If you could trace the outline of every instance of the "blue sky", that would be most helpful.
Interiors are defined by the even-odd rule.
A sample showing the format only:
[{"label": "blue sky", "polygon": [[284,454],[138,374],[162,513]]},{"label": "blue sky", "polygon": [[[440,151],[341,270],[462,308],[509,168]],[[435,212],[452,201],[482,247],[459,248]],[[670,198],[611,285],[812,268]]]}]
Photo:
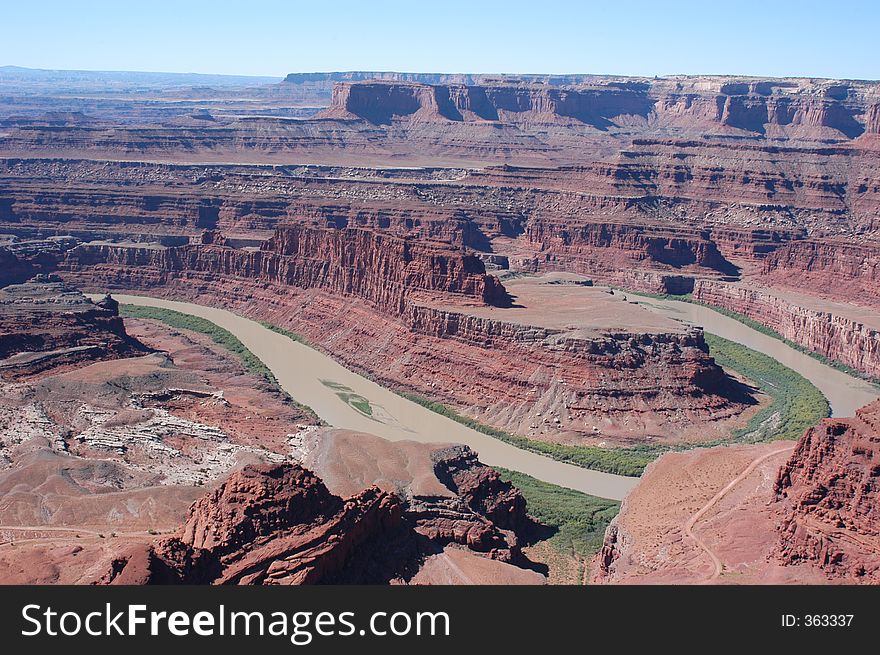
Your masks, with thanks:
[{"label": "blue sky", "polygon": [[65,2],[5,1],[1,11],[0,65],[52,68],[283,75],[289,72],[344,70],[396,70],[438,72],[600,73],[642,75],[685,73],[817,76],[880,79],[880,57],[876,45],[880,31],[880,3],[873,0],[830,1],[794,0],[629,1],[590,2],[443,0],[379,1],[313,0],[309,2],[252,0],[201,2],[175,0]]}]

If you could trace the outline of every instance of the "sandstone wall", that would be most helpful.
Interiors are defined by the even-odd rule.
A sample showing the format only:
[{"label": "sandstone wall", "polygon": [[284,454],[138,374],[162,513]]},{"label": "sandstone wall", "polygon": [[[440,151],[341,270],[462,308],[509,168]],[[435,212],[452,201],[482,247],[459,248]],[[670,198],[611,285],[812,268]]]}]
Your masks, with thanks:
[{"label": "sandstone wall", "polygon": [[503,287],[494,276],[486,275],[483,263],[475,256],[361,229],[316,228],[302,225],[280,227],[272,238],[259,249],[240,249],[209,243],[167,248],[105,244],[83,244],[66,253],[62,268],[73,270],[99,265],[127,270],[138,269],[138,276],[151,279],[159,285],[179,273],[203,274],[205,278],[231,276],[303,288],[318,288],[359,297],[374,303],[390,313],[402,313],[409,295],[441,293],[481,303],[503,302],[506,297]]},{"label": "sandstone wall", "polygon": [[775,251],[763,260],[761,274],[764,284],[800,289],[839,301],[853,301],[858,304],[880,307],[880,242],[864,240],[855,243],[838,240],[806,240],[791,243]]},{"label": "sandstone wall", "polygon": [[724,308],[742,314],[771,328],[787,339],[827,357],[840,362],[875,377],[880,377],[880,332],[859,322],[843,316],[798,306],[768,292],[742,285],[703,280],[698,280],[695,285],[693,296],[696,301]]},{"label": "sandstone wall", "polygon": [[876,447],[880,437],[880,403],[875,403],[859,410],[853,419],[829,419],[806,432],[786,465],[778,473],[775,490],[782,515],[775,555],[788,564],[815,564],[832,576],[857,581],[876,582],[880,573],[880,556],[877,546],[880,541],[880,500],[878,496],[877,476],[880,469],[880,450]]}]

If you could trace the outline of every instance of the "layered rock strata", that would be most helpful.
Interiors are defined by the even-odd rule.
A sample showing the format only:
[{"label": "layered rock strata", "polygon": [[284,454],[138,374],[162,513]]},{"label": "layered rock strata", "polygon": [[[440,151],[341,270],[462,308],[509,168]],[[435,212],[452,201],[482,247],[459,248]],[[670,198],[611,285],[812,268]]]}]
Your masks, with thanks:
[{"label": "layered rock strata", "polygon": [[[691,421],[709,419],[717,425],[743,411],[742,401],[731,398],[724,375],[711,359],[699,330],[684,334],[641,334],[615,329],[587,337],[568,335],[562,330],[505,321],[502,313],[493,319],[469,315],[464,304],[508,303],[505,290],[476,257],[440,251],[357,229],[318,229],[295,226],[282,229],[258,251],[211,244],[167,248],[112,245],[84,245],[70,250],[59,266],[66,276],[92,288],[143,289],[152,294],[219,303],[240,313],[291,329],[351,367],[362,370],[396,388],[412,389],[463,408],[489,423],[517,431],[529,426],[538,405],[550,409],[559,420],[545,426],[554,439],[567,430],[570,438],[601,441],[603,433],[628,441],[662,433],[668,424],[695,435]],[[374,344],[365,354],[362,344]]]},{"label": "layered rock strata", "polygon": [[127,335],[118,311],[118,305],[110,298],[95,304],[55,275],[39,275],[28,282],[0,289],[0,377],[12,378],[28,375],[64,364],[123,357],[145,352],[146,348]]},{"label": "layered rock strata", "polygon": [[779,531],[779,540],[774,555],[789,565],[818,566],[831,577],[849,580],[877,582],[880,577],[880,505],[878,501],[880,470],[880,403],[875,403],[859,410],[853,419],[827,420],[806,432],[789,460],[779,471],[774,489],[782,515]]},{"label": "layered rock strata", "polygon": [[571,88],[555,88],[549,85],[514,84],[480,85],[448,84],[426,84],[398,81],[339,82],[334,88],[329,108],[320,116],[338,118],[358,117],[379,124],[402,118],[413,120],[443,120],[455,122],[493,121],[546,124],[577,122],[603,129],[660,124],[667,128],[741,130],[764,135],[795,135],[817,139],[832,137],[851,139],[876,130],[874,115],[878,97],[876,86],[869,83],[793,80],[765,80],[720,78],[706,79],[680,77],[656,80],[596,81]]},{"label": "layered rock strata", "polygon": [[772,329],[785,338],[817,353],[875,377],[880,377],[880,318],[875,311],[859,309],[832,302],[823,303],[814,298],[799,295],[792,296],[770,289],[755,288],[747,284],[731,284],[712,281],[698,280],[692,294],[696,301],[724,308],[748,317]]},{"label": "layered rock strata", "polygon": [[880,308],[880,242],[863,240],[856,243],[839,240],[805,240],[792,243],[772,253],[762,262],[761,284],[799,290],[837,301],[846,301]]},{"label": "layered rock strata", "polygon": [[389,235],[362,229],[316,228],[297,224],[278,228],[274,236],[258,249],[229,247],[213,234],[204,239],[206,243],[172,247],[153,246],[129,247],[114,245],[81,245],[67,253],[63,263],[63,268],[79,271],[98,266],[110,269],[145,269],[155,276],[155,284],[162,284],[177,276],[202,277],[207,280],[223,277],[238,277],[305,289],[313,288],[360,297],[395,313],[403,313],[409,296],[449,294],[482,303],[501,303],[505,301],[503,286],[492,276],[486,275],[484,265],[475,256],[454,252],[444,247],[413,242]]}]

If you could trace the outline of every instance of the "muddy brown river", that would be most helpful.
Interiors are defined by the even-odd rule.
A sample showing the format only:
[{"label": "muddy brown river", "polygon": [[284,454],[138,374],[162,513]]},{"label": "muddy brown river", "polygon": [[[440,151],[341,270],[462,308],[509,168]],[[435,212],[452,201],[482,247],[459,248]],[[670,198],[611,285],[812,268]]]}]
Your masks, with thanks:
[{"label": "muddy brown river", "polygon": [[[121,303],[170,309],[206,319],[231,332],[273,372],[282,388],[298,401],[309,406],[331,426],[376,434],[392,441],[408,439],[423,442],[459,442],[474,448],[484,463],[522,472],[545,481],[597,496],[621,501],[635,485],[638,479],[584,469],[517,448],[462,425],[401,397],[376,383],[345,368],[327,355],[270,330],[258,323],[225,310],[192,303],[121,294],[113,296]],[[880,396],[880,391],[869,383],[836,370],[774,339],[710,309],[684,302],[637,298],[645,307],[680,321],[703,326],[705,330],[769,355],[803,375],[817,386],[828,398],[835,416],[851,416],[855,410]]]},{"label": "muddy brown river", "polygon": [[880,397],[880,389],[874,385],[824,364],[814,358],[787,345],[780,340],[753,329],[734,319],[706,307],[686,302],[670,300],[657,300],[627,293],[628,297],[635,299],[643,306],[666,316],[691,324],[701,326],[707,332],[741,344],[771,357],[802,375],[817,387],[827,399],[835,417],[853,416],[856,410]]},{"label": "muddy brown river", "polygon": [[392,441],[411,440],[422,442],[454,442],[466,444],[475,450],[483,463],[519,471],[545,481],[597,496],[621,501],[639,479],[588,470],[525,451],[476,431],[403,398],[370,380],[345,368],[327,355],[226,310],[189,303],[131,295],[113,294],[120,303],[165,308],[204,318],[231,332],[273,372],[282,388],[298,401],[309,406],[331,426],[376,434]]}]

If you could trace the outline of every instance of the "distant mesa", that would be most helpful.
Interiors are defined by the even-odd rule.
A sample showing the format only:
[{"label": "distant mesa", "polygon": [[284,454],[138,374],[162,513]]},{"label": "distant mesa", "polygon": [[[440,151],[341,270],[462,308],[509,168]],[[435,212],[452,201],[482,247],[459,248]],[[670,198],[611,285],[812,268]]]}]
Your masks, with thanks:
[{"label": "distant mesa", "polygon": [[[710,129],[711,124],[761,135],[796,130],[800,137],[853,139],[865,133],[877,133],[878,85],[864,82],[837,83],[802,80],[763,80],[729,81],[717,78],[610,79],[591,76],[570,79],[522,77],[430,76],[391,74],[371,79],[359,74],[327,75],[334,83],[330,105],[317,118],[360,118],[381,126],[402,119],[414,121],[498,121],[517,125],[582,123],[601,130],[639,127],[643,130],[658,123],[685,130]],[[298,78],[288,77],[287,83],[297,83]]]}]

